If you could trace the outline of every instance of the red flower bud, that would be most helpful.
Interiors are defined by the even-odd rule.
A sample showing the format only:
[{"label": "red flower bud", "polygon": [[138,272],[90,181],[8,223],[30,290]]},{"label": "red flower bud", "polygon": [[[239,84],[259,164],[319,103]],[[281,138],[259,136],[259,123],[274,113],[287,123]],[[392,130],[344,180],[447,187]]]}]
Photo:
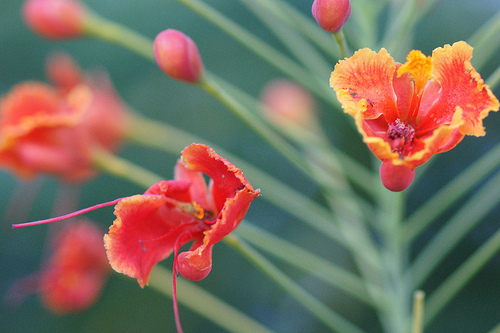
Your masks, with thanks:
[{"label": "red flower bud", "polygon": [[409,187],[413,180],[415,175],[415,168],[411,169],[403,165],[394,165],[391,161],[387,161],[382,163],[380,170],[380,175],[383,185],[389,190],[395,192],[399,192],[404,190]]},{"label": "red flower bud", "polygon": [[29,0],[24,3],[23,10],[23,16],[25,21],[32,30],[41,36],[54,39],[73,38],[81,36],[84,32],[85,28],[85,19],[86,11],[83,5],[79,2],[75,0]]},{"label": "red flower bud", "polygon": [[168,29],[158,34],[154,42],[154,52],[156,61],[158,65],[166,74],[175,79],[192,83],[197,83],[203,72],[203,64],[198,50],[196,45],[191,39],[181,32],[173,29]]},{"label": "red flower bud", "polygon": [[351,6],[349,0],[314,0],[312,7],[312,14],[315,19],[320,26],[325,30],[329,32],[334,33],[340,30],[345,23],[349,17],[351,12]]}]

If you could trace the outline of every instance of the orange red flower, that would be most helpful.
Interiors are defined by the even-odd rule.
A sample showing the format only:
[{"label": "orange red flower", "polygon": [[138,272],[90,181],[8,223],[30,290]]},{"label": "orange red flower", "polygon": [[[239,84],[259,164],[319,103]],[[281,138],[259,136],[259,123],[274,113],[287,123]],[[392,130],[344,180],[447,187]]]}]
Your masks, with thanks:
[{"label": "orange red flower", "polygon": [[[353,116],[357,127],[369,149],[384,163],[390,163],[386,170],[392,170],[392,166],[404,166],[410,173],[414,172],[414,168],[428,161],[434,154],[448,151],[453,148],[467,135],[483,136],[485,132],[482,121],[490,111],[498,111],[499,102],[470,63],[473,49],[463,41],[434,50],[431,58],[416,50],[410,52],[405,64],[396,63],[386,50],[382,49],[377,53],[366,48],[358,51],[351,57],[338,63],[331,75],[330,83],[343,107],[345,112]],[[397,168],[400,175],[401,168]]]},{"label": "orange red flower", "polygon": [[66,181],[76,181],[86,179],[95,173],[92,160],[92,151],[96,148],[111,150],[116,150],[126,131],[128,118],[126,108],[104,75],[84,75],[68,56],[59,56],[50,60],[48,64],[48,74],[50,79],[54,81],[55,87],[39,82],[26,82],[18,85],[0,101],[0,165],[7,166],[23,177],[30,177],[42,173],[47,173],[55,175]]},{"label": "orange red flower", "polygon": [[[243,219],[253,199],[259,195],[259,190],[254,190],[239,169],[213,151],[209,146],[198,144],[192,144],[185,149],[175,168],[175,180],[162,181],[152,186],[143,194],[122,199],[115,207],[116,220],[105,237],[105,243],[110,263],[115,270],[137,279],[141,287],[147,284],[152,268],[160,261],[168,257],[173,252],[177,252],[182,245],[194,241],[190,250],[179,254],[176,260],[176,269],[186,278],[192,280],[201,280],[207,276],[212,267],[212,246],[235,229]],[[207,175],[211,180],[207,187],[203,174]]]}]

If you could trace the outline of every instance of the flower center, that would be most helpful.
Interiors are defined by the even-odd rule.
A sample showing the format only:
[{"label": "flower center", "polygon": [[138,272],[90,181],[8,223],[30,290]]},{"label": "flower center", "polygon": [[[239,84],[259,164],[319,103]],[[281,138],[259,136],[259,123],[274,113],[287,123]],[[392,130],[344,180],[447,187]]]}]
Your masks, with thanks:
[{"label": "flower center", "polygon": [[393,123],[389,124],[387,131],[387,137],[391,140],[390,145],[391,143],[392,152],[404,153],[405,150],[410,150],[413,140],[415,131],[413,127],[404,123],[400,119],[396,119]]}]

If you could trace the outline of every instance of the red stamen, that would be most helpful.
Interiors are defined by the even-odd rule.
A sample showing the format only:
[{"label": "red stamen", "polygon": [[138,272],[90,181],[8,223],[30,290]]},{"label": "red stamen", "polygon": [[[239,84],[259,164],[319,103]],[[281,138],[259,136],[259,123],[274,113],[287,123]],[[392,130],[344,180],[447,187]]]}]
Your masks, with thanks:
[{"label": "red stamen", "polygon": [[177,262],[177,257],[180,245],[179,239],[182,237],[178,237],[180,238],[176,241],[174,248],[174,253],[173,274],[173,303],[174,315],[176,327],[178,333],[183,333],[183,330],[180,321],[177,298],[176,283],[176,278],[178,273]]},{"label": "red stamen", "polygon": [[78,216],[93,210],[117,204],[117,203],[124,198],[119,198],[112,201],[107,202],[96,205],[76,211],[62,216],[31,222],[16,224],[12,224],[12,228],[17,228],[38,225],[45,224],[63,220]]}]

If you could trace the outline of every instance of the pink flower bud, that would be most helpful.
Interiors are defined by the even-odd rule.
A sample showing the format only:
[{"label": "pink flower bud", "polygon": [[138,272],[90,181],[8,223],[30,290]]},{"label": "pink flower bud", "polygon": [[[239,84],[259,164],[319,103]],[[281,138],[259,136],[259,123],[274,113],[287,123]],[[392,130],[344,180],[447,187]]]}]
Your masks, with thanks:
[{"label": "pink flower bud", "polygon": [[154,51],[156,62],[163,72],[175,79],[192,83],[198,82],[203,72],[203,64],[198,50],[196,45],[191,39],[181,32],[173,29],[168,29],[158,34],[154,42]]},{"label": "pink flower bud", "polygon": [[382,163],[380,170],[380,175],[383,185],[389,190],[395,192],[399,192],[404,190],[409,187],[413,180],[415,175],[415,168],[411,169],[403,165],[394,165],[391,161],[387,161]]},{"label": "pink flower bud", "polygon": [[54,39],[73,38],[79,37],[84,33],[85,27],[84,23],[85,19],[86,11],[83,5],[79,2],[75,0],[29,0],[24,3],[23,10],[23,16],[25,21],[32,30],[43,37]]},{"label": "pink flower bud", "polygon": [[312,14],[315,19],[320,26],[325,30],[329,32],[334,33],[340,30],[345,23],[349,17],[351,12],[351,6],[349,0],[314,0],[312,7]]}]

